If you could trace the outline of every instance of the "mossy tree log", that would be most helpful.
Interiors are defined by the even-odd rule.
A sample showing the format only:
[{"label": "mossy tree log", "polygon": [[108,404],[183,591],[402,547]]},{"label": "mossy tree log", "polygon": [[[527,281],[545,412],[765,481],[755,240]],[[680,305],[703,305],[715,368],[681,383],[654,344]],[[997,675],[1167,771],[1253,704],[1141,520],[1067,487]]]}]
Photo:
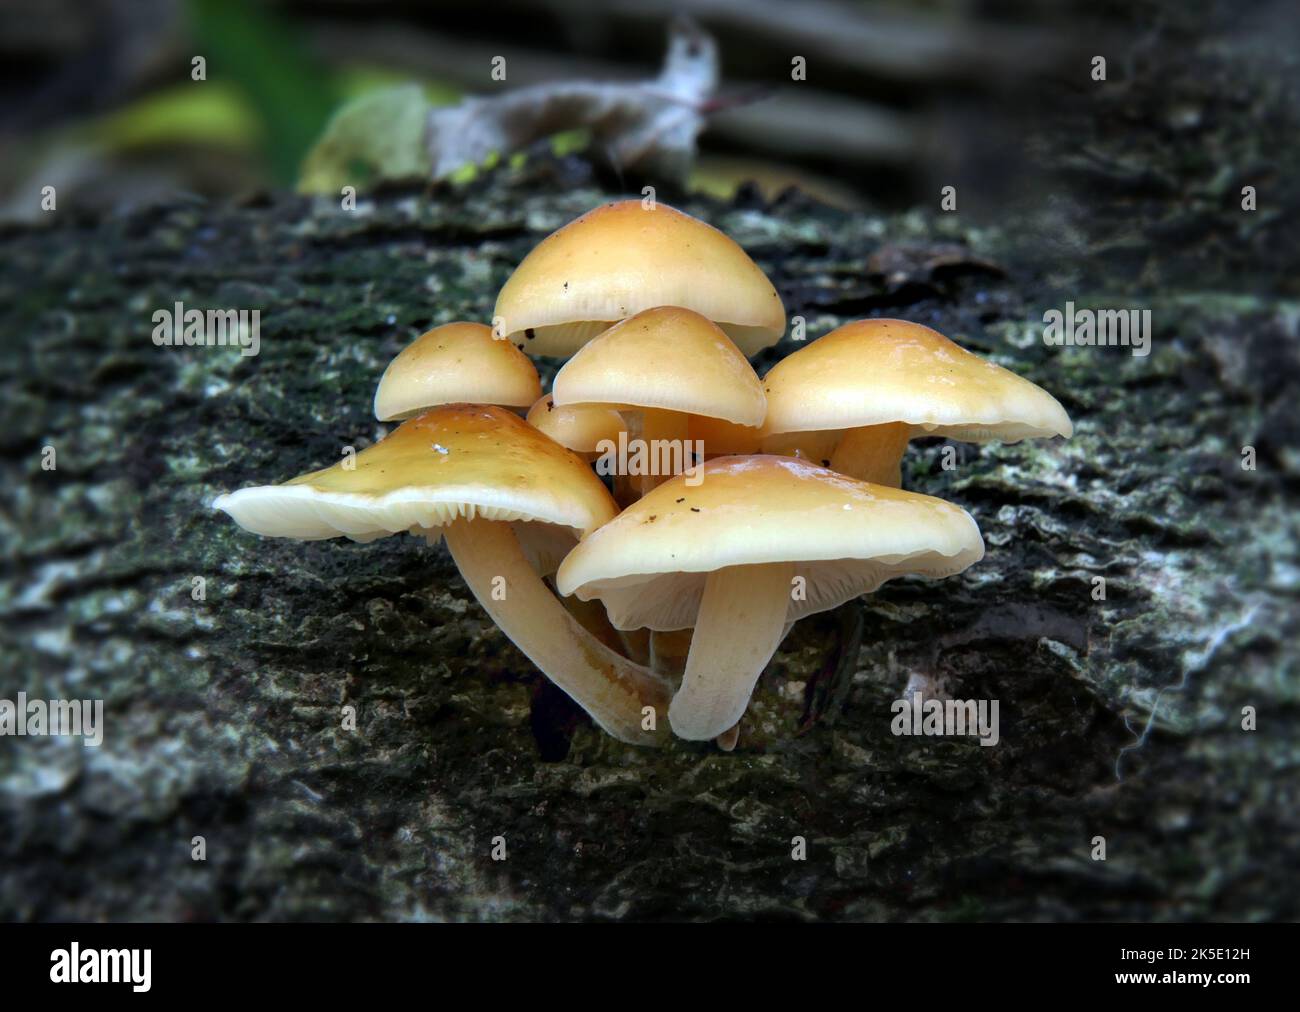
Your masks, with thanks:
[{"label": "mossy tree log", "polygon": [[[3,234],[0,501],[0,695],[105,699],[107,730],[99,749],[56,740],[0,738],[0,916],[23,918],[966,918],[1297,917],[1289,863],[1300,831],[1296,482],[1296,314],[1282,303],[1162,291],[1151,353],[1043,347],[1040,321],[1051,296],[1001,233],[967,233],[956,220],[848,215],[799,199],[680,205],[726,229],[752,253],[814,336],[852,317],[884,312],[927,323],[1055,392],[1078,424],[1073,441],[976,448],[921,440],[904,459],[905,486],[954,500],[975,514],[989,545],[985,561],[941,584],[903,583],[797,626],[762,679],[735,753],[682,743],[657,753],[624,746],[602,734],[485,619],[442,549],[402,535],[370,544],[259,541],[208,508],[218,491],[295,476],[381,438],[369,405],[382,367],[414,335],[434,323],[488,317],[496,289],[533,242],[607,196],[557,162],[515,173],[500,171],[466,191],[398,192],[363,201],[356,213],[285,197],[222,207],[177,203],[92,222],[65,211],[50,227]],[[1000,703],[1001,742],[895,737],[890,706],[910,679]],[[261,352],[153,345],[151,313],[175,304],[261,310]],[[760,371],[795,346],[787,341],[759,361]],[[791,860],[793,837],[807,839],[807,860]],[[1256,470],[1242,470],[1244,445],[1256,448]],[[1249,705],[1259,730],[1241,729]]]}]

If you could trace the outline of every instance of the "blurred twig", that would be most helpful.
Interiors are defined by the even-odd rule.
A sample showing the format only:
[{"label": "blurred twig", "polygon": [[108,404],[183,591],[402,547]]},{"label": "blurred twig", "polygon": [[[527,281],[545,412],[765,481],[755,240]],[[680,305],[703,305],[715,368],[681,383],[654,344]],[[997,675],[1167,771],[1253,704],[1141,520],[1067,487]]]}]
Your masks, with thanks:
[{"label": "blurred twig", "polygon": [[[709,134],[732,145],[769,154],[812,154],[825,159],[863,165],[906,162],[921,150],[923,129],[916,118],[908,114],[803,84],[776,85],[732,80],[728,92],[707,105]],[[403,28],[326,24],[317,28],[314,36],[320,51],[399,66],[417,74],[435,71],[441,79],[471,91],[484,91],[492,58],[504,49],[500,44],[489,45]],[[624,64],[512,48],[508,49],[509,86],[518,88],[576,79],[632,82],[638,79],[637,68]]]}]

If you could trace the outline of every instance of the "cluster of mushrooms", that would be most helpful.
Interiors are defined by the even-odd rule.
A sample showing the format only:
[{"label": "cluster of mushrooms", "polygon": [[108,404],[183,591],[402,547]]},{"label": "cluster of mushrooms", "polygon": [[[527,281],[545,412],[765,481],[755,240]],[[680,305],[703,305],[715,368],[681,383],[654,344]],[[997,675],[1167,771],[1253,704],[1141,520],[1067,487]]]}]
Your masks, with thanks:
[{"label": "cluster of mushrooms", "polygon": [[[256,534],[309,540],[341,536],[362,542],[403,531],[445,541],[466,583],[498,626],[542,672],[584,708],[601,728],[622,741],[650,746],[675,735],[733,749],[755,684],[792,624],[908,574],[937,579],[959,573],[984,556],[983,540],[973,517],[954,504],[900,489],[900,462],[911,437],[933,435],[974,442],[1072,434],[1062,405],[1038,386],[957,346],[930,328],[900,320],[872,319],[848,323],[784,358],[761,381],[747,359],[782,338],[785,309],[773,285],[742,248],[719,230],[665,205],[625,200],[596,208],[547,237],[519,265],[498,296],[491,326],[463,321],[435,327],[398,354],[380,380],[374,403],[377,419],[402,422],[389,436],[347,460],[278,485],[245,488],[219,498],[214,505]],[[674,474],[624,467],[607,485],[592,468],[615,447],[691,448]],[[566,359],[546,396],[528,354]]]}]

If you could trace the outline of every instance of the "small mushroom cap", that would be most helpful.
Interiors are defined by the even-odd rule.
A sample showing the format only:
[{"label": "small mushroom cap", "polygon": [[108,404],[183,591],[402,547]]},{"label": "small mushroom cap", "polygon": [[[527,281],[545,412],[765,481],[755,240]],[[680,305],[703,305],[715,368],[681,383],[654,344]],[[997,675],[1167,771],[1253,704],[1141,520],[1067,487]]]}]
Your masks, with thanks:
[{"label": "small mushroom cap", "polygon": [[770,370],[763,381],[769,403],[764,435],[801,431],[838,430],[895,422],[911,424],[918,435],[933,434],[971,442],[1013,442],[1032,437],[1071,436],[1073,424],[1059,402],[1036,384],[971,353],[929,327],[896,319],[871,319],[845,324],[782,360]]},{"label": "small mushroom cap", "polygon": [[858,481],[795,458],[760,455],[720,458],[704,463],[696,487],[687,484],[691,471],[665,482],[579,544],[558,569],[557,586],[562,594],[601,598],[615,627],[669,630],[694,626],[708,573],[726,567],[778,562],[794,562],[795,575],[806,578],[806,600],[790,600],[787,621],[826,610],[906,573],[939,579],[959,572],[983,557],[983,542],[975,521],[960,507],[936,498]]},{"label": "small mushroom cap", "polygon": [[391,361],[380,380],[375,396],[374,411],[380,421],[406,419],[437,405],[463,402],[524,407],[534,403],[541,391],[538,373],[530,360],[506,339],[494,339],[490,328],[479,323],[457,322],[433,328],[416,339]]},{"label": "small mushroom cap", "polygon": [[708,224],[659,202],[650,210],[634,199],[600,206],[554,232],[531,251],[501,289],[494,312],[515,345],[523,343],[530,354],[566,357],[613,323],[655,306],[674,305],[689,307],[719,324],[748,356],[776,342],[785,330],[785,310],[779,295],[764,273],[732,239]]},{"label": "small mushroom cap", "polygon": [[619,434],[627,431],[626,423],[618,412],[608,408],[588,406],[555,406],[552,394],[547,394],[535,402],[526,416],[527,422],[564,447],[578,453],[595,453],[601,440],[617,441]]},{"label": "small mushroom cap", "polygon": [[279,485],[245,488],[218,498],[213,506],[229,513],[241,527],[261,535],[313,540],[342,535],[361,542],[402,531],[418,532],[440,527],[460,517],[555,524],[585,535],[618,513],[613,499],[584,462],[503,407],[461,404],[437,408],[402,424],[385,439],[355,455],[350,469],[345,461]]},{"label": "small mushroom cap", "polygon": [[748,426],[761,426],[767,406],[761,383],[747,359],[725,333],[701,314],[674,305],[648,309],[610,328],[582,348],[558,371],[552,387],[556,405],[597,404],[620,408],[653,408],[718,418]]}]

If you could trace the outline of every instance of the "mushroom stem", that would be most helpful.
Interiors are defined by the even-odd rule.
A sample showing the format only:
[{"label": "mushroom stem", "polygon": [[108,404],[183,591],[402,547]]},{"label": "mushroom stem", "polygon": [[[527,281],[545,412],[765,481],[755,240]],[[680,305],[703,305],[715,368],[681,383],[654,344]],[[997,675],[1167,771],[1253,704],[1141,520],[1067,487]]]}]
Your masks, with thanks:
[{"label": "mushroom stem", "polygon": [[[565,609],[581,626],[597,640],[616,652],[622,653],[624,645],[620,634],[608,620],[607,613],[598,600],[584,601],[576,597],[557,597]],[[548,582],[548,589],[552,589]]]},{"label": "mushroom stem", "polygon": [[624,509],[638,501],[640,497],[639,487],[640,479],[634,478],[620,470],[613,476],[613,495],[620,510]]},{"label": "mushroom stem", "polygon": [[[613,495],[620,510],[625,509],[638,501],[641,496],[641,477],[629,475],[627,467],[617,467],[614,473],[613,482]],[[627,437],[629,449],[638,440],[644,440],[643,413],[639,411],[629,411],[623,414],[627,427]]]},{"label": "mushroom stem", "polygon": [[645,444],[647,468],[648,473],[640,477],[641,495],[643,496],[673,476],[670,466],[659,467],[660,462],[670,465],[677,460],[681,460],[681,470],[686,471],[694,462],[685,458],[689,448],[689,415],[681,412],[662,409],[647,408],[642,411],[641,434]]},{"label": "mushroom stem", "polygon": [[776,434],[764,437],[761,444],[761,453],[795,457],[823,466],[829,466],[830,459],[842,433],[837,430],[812,430]]},{"label": "mushroom stem", "polygon": [[650,634],[650,665],[656,673],[674,678],[681,678],[691,643],[692,629],[687,629],[662,632],[657,630]]},{"label": "mushroom stem", "polygon": [[[622,741],[640,745],[655,745],[665,740],[659,721],[670,702],[670,688],[655,673],[637,666],[599,642],[573,619],[529,564],[508,523],[481,519],[456,521],[443,528],[447,544],[461,574],[483,608],[512,642],[550,679],[577,702],[602,729]],[[644,707],[654,708],[653,730],[645,730],[643,712]]]},{"label": "mushroom stem", "polygon": [[[655,672],[680,684],[691,644],[693,629],[652,632],[650,636],[650,665]],[[728,752],[734,750],[739,736],[740,726],[739,722],[716,738],[715,742],[720,750]]]},{"label": "mushroom stem", "polygon": [[784,636],[794,568],[793,563],[767,563],[724,568],[708,574],[680,689],[673,698],[668,714],[674,734],[690,740],[708,740],[720,736],[737,724],[746,709],[757,680]]},{"label": "mushroom stem", "polygon": [[911,436],[911,427],[905,423],[887,423],[849,429],[844,432],[831,458],[830,469],[857,479],[901,489],[901,461]]},{"label": "mushroom stem", "polygon": [[639,665],[646,666],[650,664],[650,630],[645,627],[633,630],[616,630],[622,645],[620,652]]}]

